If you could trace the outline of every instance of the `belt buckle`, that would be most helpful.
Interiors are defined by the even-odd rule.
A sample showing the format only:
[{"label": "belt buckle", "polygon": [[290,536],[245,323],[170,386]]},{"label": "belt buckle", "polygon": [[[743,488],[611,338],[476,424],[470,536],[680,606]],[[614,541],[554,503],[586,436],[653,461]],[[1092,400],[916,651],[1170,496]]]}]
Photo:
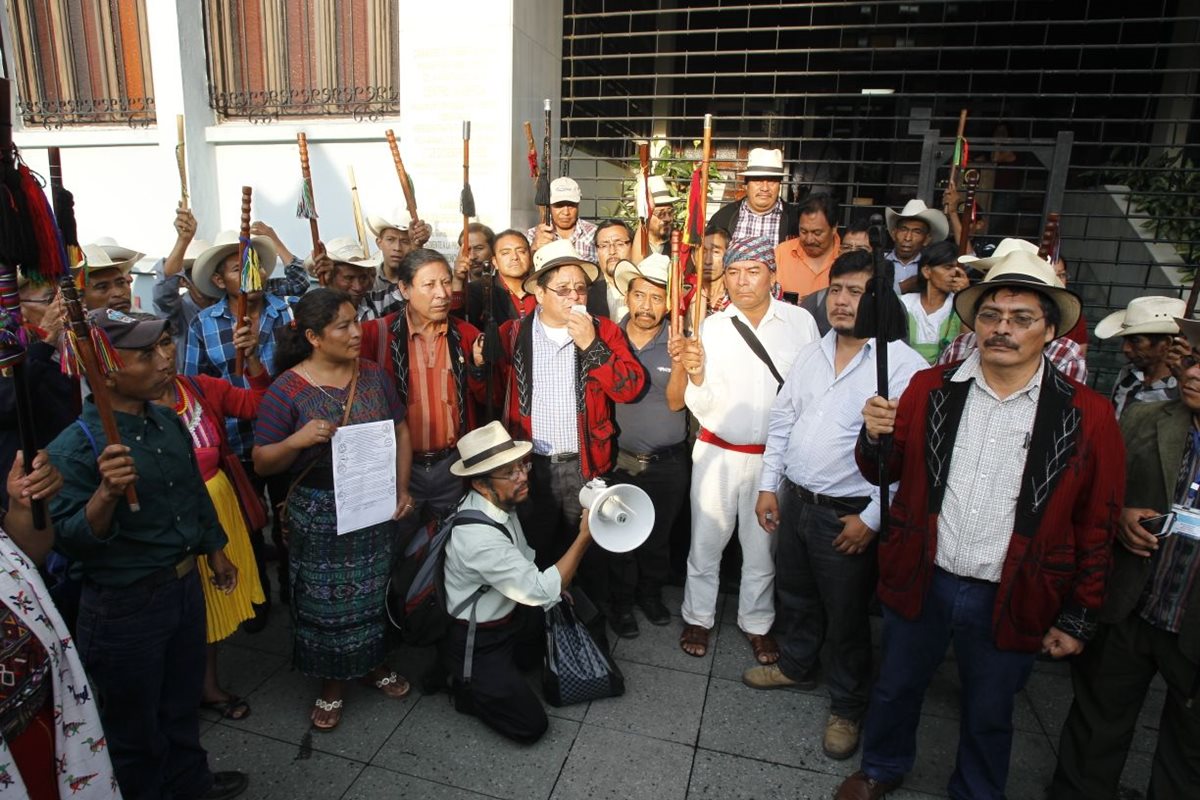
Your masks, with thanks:
[{"label": "belt buckle", "polygon": [[174,568],[176,579],[181,579],[190,573],[195,563],[195,557],[189,555],[176,564]]}]

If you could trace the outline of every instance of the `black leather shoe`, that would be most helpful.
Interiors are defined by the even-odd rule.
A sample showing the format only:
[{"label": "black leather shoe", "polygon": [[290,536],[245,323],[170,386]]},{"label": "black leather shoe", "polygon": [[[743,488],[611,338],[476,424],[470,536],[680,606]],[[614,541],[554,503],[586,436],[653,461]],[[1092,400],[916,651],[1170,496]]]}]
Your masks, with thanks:
[{"label": "black leather shoe", "polygon": [[638,598],[637,604],[638,608],[642,611],[647,620],[652,624],[658,626],[663,626],[668,625],[671,621],[671,616],[669,611],[660,598],[656,597]]},{"label": "black leather shoe", "polygon": [[214,782],[212,788],[203,796],[203,800],[229,800],[242,794],[247,788],[249,783],[248,776],[242,772],[232,771],[214,772]]},{"label": "black leather shoe", "polygon": [[267,625],[270,609],[270,601],[265,604],[252,604],[252,608],[254,612],[254,616],[240,624],[242,631],[248,634],[256,634],[262,632]]},{"label": "black leather shoe", "polygon": [[620,608],[614,607],[609,620],[610,625],[618,637],[627,639],[636,638],[639,634],[638,624],[631,607]]}]

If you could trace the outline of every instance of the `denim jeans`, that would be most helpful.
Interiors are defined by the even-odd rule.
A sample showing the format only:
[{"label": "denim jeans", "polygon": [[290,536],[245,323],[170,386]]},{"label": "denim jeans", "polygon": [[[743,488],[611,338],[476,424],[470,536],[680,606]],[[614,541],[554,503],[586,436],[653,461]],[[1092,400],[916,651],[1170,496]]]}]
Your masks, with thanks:
[{"label": "denim jeans", "polygon": [[776,558],[776,630],[781,651],[780,670],[794,680],[802,680],[819,661],[822,645],[828,640],[831,651],[826,681],[831,697],[831,712],[858,722],[863,717],[867,704],[872,667],[869,604],[874,591],[876,548],[874,540],[865,552],[851,556],[838,552],[832,544],[844,527],[835,510],[808,503],[789,490],[790,482],[784,482],[778,493],[780,512]]},{"label": "denim jeans", "polygon": [[1015,697],[1028,680],[1036,655],[998,650],[992,640],[992,612],[998,585],[966,580],[937,568],[919,616],[913,620],[903,619],[885,606],[881,673],[872,693],[865,724],[862,766],[868,777],[885,782],[900,778],[912,769],[916,753],[916,736],[924,694],[952,639],[962,686],[959,740],[956,763],[947,791],[953,800],[1001,800],[1004,796],[1012,744],[1012,720]]},{"label": "denim jeans", "polygon": [[206,754],[199,741],[199,711],[205,666],[205,605],[198,573],[194,568],[187,576],[154,587],[104,588],[87,581],[82,592],[77,634],[78,651],[98,696],[101,718],[112,762],[123,796],[129,800],[188,800],[202,796],[213,785]]}]

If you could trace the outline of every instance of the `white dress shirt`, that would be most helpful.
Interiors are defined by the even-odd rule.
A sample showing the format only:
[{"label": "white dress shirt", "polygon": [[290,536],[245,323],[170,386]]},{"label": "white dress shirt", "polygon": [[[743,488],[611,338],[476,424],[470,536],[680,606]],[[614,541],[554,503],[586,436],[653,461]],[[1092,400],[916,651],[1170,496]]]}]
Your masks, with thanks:
[{"label": "white dress shirt", "polygon": [[1042,363],[1025,387],[1002,399],[988,386],[981,371],[979,350],[974,350],[950,379],[956,383],[972,381],[957,430],[938,527],[936,565],[954,574],[998,583],[1013,530],[1016,506],[1037,408],[1043,374]]},{"label": "white dress shirt", "polygon": [[[561,575],[554,565],[543,571],[534,564],[534,551],[527,543],[520,523],[515,513],[506,512],[472,489],[458,508],[481,511],[508,529],[512,540],[490,526],[482,524],[463,524],[455,527],[445,548],[445,583],[447,610],[451,611],[467,599],[482,585],[492,586],[479,599],[476,608],[476,620],[481,623],[499,620],[512,613],[517,604],[550,608],[558,602],[562,591]],[[461,619],[470,619],[470,608],[462,612]]]},{"label": "white dress shirt", "polygon": [[753,331],[768,353],[781,376],[787,376],[802,346],[819,339],[819,333],[812,315],[805,310],[773,299],[757,328],[733,305],[708,317],[702,322],[700,334],[705,354],[705,381],[698,387],[689,380],[685,394],[686,404],[703,427],[732,445],[765,444],[767,437],[770,408],[775,398],[778,384],[767,367],[754,353],[731,322],[737,316]]},{"label": "white dress shirt", "polygon": [[531,434],[535,454],[544,455],[577,453],[579,449],[578,414],[576,408],[575,371],[576,367],[575,344],[567,328],[551,328],[542,324],[540,308],[535,314],[532,335],[532,379]]},{"label": "white dress shirt", "polygon": [[[863,423],[862,410],[868,398],[877,393],[875,341],[869,340],[837,376],[834,371],[837,332],[831,330],[820,340],[802,348],[770,413],[770,425],[759,490],[776,492],[782,477],[813,492],[834,497],[871,497],[870,503],[859,516],[870,529],[879,531],[881,513],[878,490],[859,472],[854,455],[856,442]],[[916,372],[929,366],[924,359],[904,342],[896,341],[888,345],[888,397],[899,398]]]}]

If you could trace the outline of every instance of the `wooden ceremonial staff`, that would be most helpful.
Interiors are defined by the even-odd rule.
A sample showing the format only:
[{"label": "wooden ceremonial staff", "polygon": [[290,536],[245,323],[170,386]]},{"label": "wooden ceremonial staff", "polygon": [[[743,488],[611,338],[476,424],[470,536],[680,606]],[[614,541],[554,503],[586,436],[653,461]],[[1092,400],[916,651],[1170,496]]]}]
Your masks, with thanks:
[{"label": "wooden ceremonial staff", "polygon": [[1046,260],[1053,266],[1057,260],[1059,236],[1060,214],[1056,212],[1050,212],[1047,216],[1038,251],[1038,257]]},{"label": "wooden ceremonial staff", "polygon": [[180,208],[188,209],[189,199],[188,184],[187,179],[184,122],[184,116],[180,113],[177,117],[177,135],[176,158],[179,172],[181,192]]},{"label": "wooden ceremonial staff", "polygon": [[974,170],[967,170],[964,175],[965,191],[963,207],[960,217],[959,250],[959,255],[966,255],[971,246],[971,231],[975,218],[975,199],[978,182],[978,173]]},{"label": "wooden ceremonial staff", "polygon": [[355,173],[352,166],[348,166],[348,173],[352,202],[352,208],[354,220],[361,247],[363,251],[364,257],[368,257],[370,252],[368,244],[367,233],[366,229],[356,182]]},{"label": "wooden ceremonial staff", "polygon": [[[461,253],[463,257],[467,257],[470,251],[469,234],[470,218],[476,214],[474,198],[469,181],[469,152],[471,123],[466,119],[463,123],[463,187],[460,199],[460,209],[463,219]],[[467,277],[463,286],[469,285],[470,277],[470,268],[468,267]]]},{"label": "wooden ceremonial staff", "polygon": [[542,162],[535,194],[535,205],[540,206],[543,225],[553,225],[550,210],[551,154],[551,124],[552,120],[551,105],[551,100],[547,97],[544,101],[544,128]]},{"label": "wooden ceremonial staff", "polygon": [[399,181],[405,198],[406,206],[412,222],[418,222],[418,214],[414,188],[403,163],[393,130],[389,129],[385,132]]},{"label": "wooden ceremonial staff", "polygon": [[[244,185],[241,190],[241,215],[239,235],[239,266],[241,274],[237,304],[237,311],[234,326],[235,330],[241,326],[248,313],[248,305],[245,267],[249,245],[251,214],[252,188]],[[241,377],[244,372],[244,353],[239,347],[236,352],[234,374]]]},{"label": "wooden ceremonial staff", "polygon": [[640,234],[641,250],[644,256],[649,254],[649,218],[653,213],[652,197],[648,181],[650,174],[650,145],[648,141],[639,143],[638,148],[639,160],[642,179],[642,186],[646,211],[645,215],[641,220]]},{"label": "wooden ceremonial staff", "polygon": [[298,132],[297,136],[302,172],[302,196],[298,209],[298,216],[308,217],[313,251],[318,253],[321,248],[319,230],[312,181],[306,133]]},{"label": "wooden ceremonial staff", "polygon": [[[89,384],[105,436],[109,444],[121,444],[121,439],[114,413],[105,374],[101,368],[91,336],[91,327],[85,317],[75,283],[69,274],[62,278],[60,287],[63,297],[68,324],[73,335],[73,348]],[[139,512],[140,506],[134,485],[130,484],[125,490],[125,499],[132,512]]]},{"label": "wooden ceremonial staff", "polygon": [[959,151],[960,146],[965,148],[965,130],[968,114],[967,109],[961,109],[956,136],[954,157],[952,161],[950,175],[948,183],[949,189],[955,189],[958,170],[964,154]]},{"label": "wooden ceremonial staff", "polygon": [[692,327],[692,336],[698,337],[706,303],[707,293],[710,287],[704,269],[705,229],[707,217],[708,187],[712,140],[712,114],[705,114],[704,120],[701,168],[700,224],[699,241],[696,257],[696,267],[695,274],[696,288],[693,294]]},{"label": "wooden ceremonial staff", "polygon": [[683,320],[680,310],[682,298],[682,268],[680,262],[680,253],[682,241],[681,231],[675,229],[670,232],[670,254],[671,258],[670,271],[667,289],[667,301],[669,305],[671,332],[676,335],[682,335],[683,329]]}]

